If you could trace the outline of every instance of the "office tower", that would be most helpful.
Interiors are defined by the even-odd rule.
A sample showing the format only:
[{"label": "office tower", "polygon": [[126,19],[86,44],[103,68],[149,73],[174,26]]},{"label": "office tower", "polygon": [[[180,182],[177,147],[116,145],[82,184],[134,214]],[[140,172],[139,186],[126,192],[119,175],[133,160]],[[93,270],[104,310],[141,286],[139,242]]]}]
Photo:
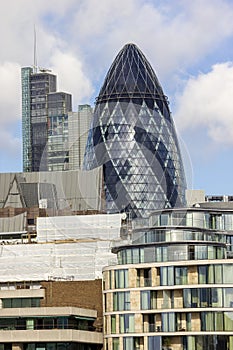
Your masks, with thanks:
[{"label": "office tower", "polygon": [[71,100],[71,95],[63,92],[58,92],[54,93],[50,93],[47,95],[48,107],[48,141],[44,156],[47,157],[47,169],[50,171],[60,171],[68,169],[69,157],[68,138],[69,140],[68,127],[68,112],[72,111]]},{"label": "office tower", "polygon": [[232,203],[210,203],[206,202],[191,208],[169,209],[162,211],[156,211],[150,215],[148,227],[143,227],[133,230],[127,242],[112,249],[118,256],[118,264],[106,267],[103,272],[105,329],[105,349],[112,350],[129,350],[133,349],[144,350],[166,349],[179,350],[233,350],[233,245],[233,216]]},{"label": "office tower", "polygon": [[78,112],[70,112],[68,116],[68,123],[69,145],[69,170],[73,170],[82,169],[87,138],[88,133],[93,114],[93,110],[91,106],[87,104],[83,104],[78,106]]},{"label": "office tower", "polygon": [[[48,99],[48,94],[56,92],[56,76],[47,70],[40,69],[38,72],[29,67],[24,67],[21,72],[22,76],[22,118],[23,140],[23,170],[28,172],[32,171],[47,170],[47,150],[46,146],[48,141],[48,128],[49,122],[48,118],[49,114]],[[71,96],[69,95],[61,101],[58,101],[62,95],[51,96],[50,101],[51,105],[53,97],[58,98],[57,103],[63,104],[62,115],[67,114],[71,109]],[[58,113],[57,117],[60,117],[60,112],[61,112],[57,106]],[[52,106],[52,110],[54,113],[54,106]]]},{"label": "office tower", "polygon": [[103,85],[97,98],[92,125],[88,137],[84,165],[84,169],[88,170],[103,165],[104,184],[107,213],[126,212],[130,213],[132,218],[146,218],[152,210],[173,207],[178,207],[184,205],[185,201],[184,193],[186,185],[183,166],[174,124],[168,106],[168,101],[150,64],[135,44],[126,44],[116,57],[108,72]]}]

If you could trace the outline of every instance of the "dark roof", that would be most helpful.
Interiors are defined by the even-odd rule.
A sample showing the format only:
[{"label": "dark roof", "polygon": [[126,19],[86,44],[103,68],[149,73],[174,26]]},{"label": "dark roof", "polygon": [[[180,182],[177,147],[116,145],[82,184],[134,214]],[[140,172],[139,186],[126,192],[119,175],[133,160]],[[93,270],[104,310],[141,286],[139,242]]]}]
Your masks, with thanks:
[{"label": "dark roof", "polygon": [[132,98],[137,99],[141,98],[151,100],[151,98],[156,100],[159,107],[164,114],[164,106],[168,111],[168,102],[166,97],[163,92],[162,88],[154,71],[147,59],[138,47],[134,44],[126,44],[118,54],[111,66],[108,72],[96,102],[98,104],[106,100],[123,99],[127,99]]}]

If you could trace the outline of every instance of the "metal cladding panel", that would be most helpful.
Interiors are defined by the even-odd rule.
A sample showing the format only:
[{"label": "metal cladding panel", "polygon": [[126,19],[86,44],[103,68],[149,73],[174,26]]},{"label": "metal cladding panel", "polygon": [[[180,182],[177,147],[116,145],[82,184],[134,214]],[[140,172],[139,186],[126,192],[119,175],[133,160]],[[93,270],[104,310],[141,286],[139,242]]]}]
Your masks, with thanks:
[{"label": "metal cladding panel", "polygon": [[[101,205],[102,168],[100,167],[89,171],[80,171],[82,170],[52,172],[12,173],[0,174],[0,207],[4,207],[4,203],[10,205],[13,207],[19,207],[18,203],[11,202],[8,200],[12,189],[15,198],[16,191],[21,192],[20,185],[21,183],[23,187],[39,184],[38,189],[41,199],[47,186],[50,190],[53,190],[53,198],[56,194],[57,205],[59,209],[69,208],[73,211],[80,210],[88,210],[90,209],[99,210]],[[11,186],[14,182],[14,188]],[[16,184],[18,180],[19,186]]]},{"label": "metal cladding panel", "polygon": [[107,212],[111,213],[128,211],[133,218],[146,218],[152,210],[181,206],[185,205],[185,194],[186,184],[184,170],[180,151],[175,129],[168,105],[168,101],[151,66],[141,51],[133,44],[128,44],[120,51],[109,70],[96,102],[93,120],[88,137],[84,162],[84,167],[87,171],[103,164],[104,182]]}]

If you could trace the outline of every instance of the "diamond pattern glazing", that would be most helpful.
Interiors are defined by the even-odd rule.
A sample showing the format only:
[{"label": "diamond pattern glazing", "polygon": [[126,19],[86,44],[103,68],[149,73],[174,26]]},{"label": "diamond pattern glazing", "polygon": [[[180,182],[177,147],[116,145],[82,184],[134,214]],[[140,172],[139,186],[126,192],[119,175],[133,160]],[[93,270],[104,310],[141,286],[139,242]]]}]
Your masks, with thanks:
[{"label": "diamond pattern glazing", "polygon": [[84,169],[89,170],[98,166],[103,165],[105,195],[107,212],[130,212],[133,218],[145,218],[152,210],[170,207],[183,206],[185,202],[184,194],[186,185],[183,166],[175,129],[170,113],[167,99],[151,66],[141,51],[133,44],[126,44],[116,57],[108,72],[96,102],[93,120],[89,133],[84,161]]}]

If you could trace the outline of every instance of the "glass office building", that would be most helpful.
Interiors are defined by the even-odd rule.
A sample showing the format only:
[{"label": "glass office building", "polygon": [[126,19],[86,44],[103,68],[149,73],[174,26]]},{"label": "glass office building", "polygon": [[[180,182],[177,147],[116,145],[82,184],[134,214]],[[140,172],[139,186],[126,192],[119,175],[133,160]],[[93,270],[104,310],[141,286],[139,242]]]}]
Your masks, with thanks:
[{"label": "glass office building", "polygon": [[185,202],[185,190],[186,184],[183,166],[179,146],[173,121],[170,114],[167,98],[164,94],[160,84],[150,64],[135,44],[126,44],[116,57],[108,72],[103,85],[97,98],[93,121],[89,132],[84,163],[84,169],[89,170],[102,165],[103,169],[106,206],[106,211],[110,213],[119,212],[129,212],[132,218],[146,218],[151,211],[157,209],[183,206]]},{"label": "glass office building", "polygon": [[[31,67],[25,67],[21,69],[22,85],[22,116],[23,150],[23,172],[45,171],[48,170],[48,164],[47,160],[48,154],[47,146],[49,133],[51,134],[51,120],[49,120],[49,114],[56,118],[64,118],[71,109],[71,95],[63,93],[58,93],[52,96],[48,97],[50,93],[56,93],[57,85],[57,79],[56,75],[52,74],[47,70],[42,69],[34,71]],[[53,159],[50,163],[54,161],[54,154],[49,153]],[[54,100],[58,104],[54,107]],[[51,104],[51,113],[48,112]],[[54,115],[54,110],[57,109],[56,115]]]},{"label": "glass office building", "polygon": [[47,171],[60,171],[68,169],[69,161],[69,146],[68,139],[69,141],[68,126],[68,112],[72,111],[71,100],[71,95],[63,92],[58,92],[54,93],[47,94],[48,112],[48,137],[47,146],[44,152],[45,157],[47,157]]}]

